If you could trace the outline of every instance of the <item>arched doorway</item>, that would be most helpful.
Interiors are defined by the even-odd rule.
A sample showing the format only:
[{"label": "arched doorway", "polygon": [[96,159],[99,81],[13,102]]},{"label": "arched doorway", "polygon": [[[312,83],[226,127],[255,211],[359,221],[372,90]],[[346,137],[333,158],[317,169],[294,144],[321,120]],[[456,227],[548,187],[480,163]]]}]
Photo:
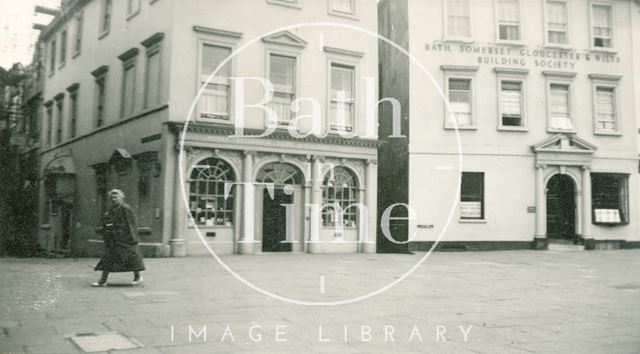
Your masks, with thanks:
[{"label": "arched doorway", "polygon": [[567,174],[556,174],[547,182],[546,207],[547,213],[546,217],[547,229],[547,237],[551,240],[574,240],[576,236],[576,210],[575,187],[574,181]]},{"label": "arched doorway", "polygon": [[[264,187],[262,194],[262,252],[288,252],[292,250],[292,243],[286,242],[288,229],[290,233],[294,233],[293,220],[296,209],[294,205],[295,193],[303,183],[304,179],[301,172],[295,167],[289,164],[283,163],[270,163],[261,168],[257,175],[257,182]],[[289,235],[293,239],[294,235]]]}]

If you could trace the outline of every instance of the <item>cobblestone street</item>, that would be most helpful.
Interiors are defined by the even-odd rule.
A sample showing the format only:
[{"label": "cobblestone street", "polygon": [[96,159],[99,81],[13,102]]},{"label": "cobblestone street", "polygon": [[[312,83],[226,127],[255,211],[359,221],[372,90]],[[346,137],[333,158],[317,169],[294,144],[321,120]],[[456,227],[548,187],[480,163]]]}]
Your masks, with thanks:
[{"label": "cobblestone street", "polygon": [[[640,250],[571,252],[534,251],[435,253],[411,275],[388,291],[352,304],[333,306],[305,306],[283,302],[256,291],[232,276],[211,257],[146,259],[145,283],[136,287],[128,286],[132,274],[112,274],[107,288],[91,288],[90,283],[99,277],[93,270],[96,259],[0,259],[0,353],[71,353],[110,351],[120,353],[208,353],[215,352],[292,353],[369,352],[496,353],[639,353],[640,346]],[[365,295],[399,278],[424,255],[357,255],[264,254],[257,256],[226,256],[221,260],[249,282],[276,295],[301,301],[337,301]]]}]

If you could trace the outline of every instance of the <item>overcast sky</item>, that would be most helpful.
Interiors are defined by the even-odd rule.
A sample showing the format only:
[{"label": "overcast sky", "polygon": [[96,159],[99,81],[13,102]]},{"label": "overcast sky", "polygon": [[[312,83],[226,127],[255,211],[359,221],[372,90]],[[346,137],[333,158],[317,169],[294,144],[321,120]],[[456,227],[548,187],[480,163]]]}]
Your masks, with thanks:
[{"label": "overcast sky", "polygon": [[0,0],[0,66],[7,69],[11,67],[15,62],[20,62],[24,64],[30,64],[35,43],[40,32],[32,29],[33,23],[48,23],[53,17],[41,14],[36,15],[33,8],[37,5],[59,8],[60,0]]}]

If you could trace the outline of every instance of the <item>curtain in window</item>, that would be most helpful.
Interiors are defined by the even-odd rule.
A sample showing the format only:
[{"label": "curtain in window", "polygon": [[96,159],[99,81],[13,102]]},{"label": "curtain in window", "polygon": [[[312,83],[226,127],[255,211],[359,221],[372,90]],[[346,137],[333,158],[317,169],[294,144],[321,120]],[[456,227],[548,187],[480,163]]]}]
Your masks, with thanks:
[{"label": "curtain in window", "polygon": [[594,25],[593,29],[594,41],[594,46],[601,47],[611,47],[611,18],[610,13],[611,9],[609,6],[593,5],[593,15]]},{"label": "curtain in window", "polygon": [[447,34],[451,36],[470,37],[470,17],[469,0],[447,0]]},{"label": "curtain in window", "polygon": [[278,55],[270,55],[270,80],[274,87],[275,92],[272,100],[269,104],[270,108],[276,112],[278,121],[285,122],[290,121],[292,113],[290,109],[290,105],[294,98],[295,88],[295,58]]},{"label": "curtain in window", "polygon": [[[207,86],[200,99],[200,117],[205,118],[229,119],[229,81],[228,79],[231,75],[231,64],[229,62],[224,65],[208,83]],[[201,74],[201,83],[204,84],[208,78],[217,68],[221,62],[231,54],[231,49],[222,47],[205,44],[202,50],[202,58],[200,76]]]},{"label": "curtain in window", "polygon": [[472,124],[471,113],[471,98],[470,79],[449,79],[449,101],[455,120],[459,126],[468,126]]},{"label": "curtain in window", "polygon": [[552,43],[567,44],[566,28],[567,30],[566,15],[566,2],[550,1],[547,4],[548,37],[548,41]]},{"label": "curtain in window", "polygon": [[608,130],[616,130],[616,126],[614,110],[614,93],[612,88],[598,87],[596,90],[596,110],[597,120],[596,124],[599,129]]},{"label": "curtain in window", "polygon": [[551,111],[551,127],[557,129],[569,130],[574,128],[573,127],[570,116],[569,95],[569,89],[567,85],[551,85],[550,105]]},{"label": "curtain in window", "polygon": [[[354,68],[348,67],[333,65],[331,69],[331,101],[333,129],[350,131],[353,123],[354,105]],[[343,95],[345,102],[341,103],[343,107],[341,111],[338,102],[339,95]],[[340,121],[341,113],[343,118],[344,122]]]},{"label": "curtain in window", "polygon": [[331,0],[332,8],[333,11],[341,12],[349,14],[353,14],[354,11],[353,6],[353,0]]},{"label": "curtain in window", "polygon": [[504,115],[515,116],[521,116],[521,83],[517,82],[501,82],[502,89],[501,96],[501,111]]},{"label": "curtain in window", "polygon": [[519,12],[517,0],[498,0],[498,15],[500,38],[504,40],[519,40]]}]

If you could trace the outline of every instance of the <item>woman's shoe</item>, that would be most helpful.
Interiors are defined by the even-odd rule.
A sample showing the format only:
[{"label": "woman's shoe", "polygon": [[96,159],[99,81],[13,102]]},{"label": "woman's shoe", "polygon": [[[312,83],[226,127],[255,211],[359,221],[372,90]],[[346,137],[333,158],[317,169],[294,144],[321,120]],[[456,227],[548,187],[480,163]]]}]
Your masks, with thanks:
[{"label": "woman's shoe", "polygon": [[129,284],[134,285],[138,285],[142,283],[143,282],[143,278],[141,275],[139,279],[135,279]]},{"label": "woman's shoe", "polygon": [[94,282],[90,285],[93,287],[105,287],[107,286],[107,282]]}]

